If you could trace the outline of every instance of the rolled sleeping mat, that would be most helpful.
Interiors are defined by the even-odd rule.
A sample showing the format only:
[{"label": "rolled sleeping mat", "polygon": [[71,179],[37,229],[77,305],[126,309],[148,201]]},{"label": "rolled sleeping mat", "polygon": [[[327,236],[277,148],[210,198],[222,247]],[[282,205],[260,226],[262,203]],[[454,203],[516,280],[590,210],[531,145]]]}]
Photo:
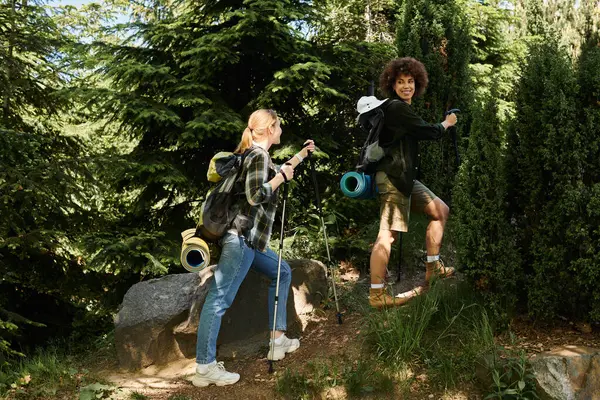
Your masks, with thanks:
[{"label": "rolled sleeping mat", "polygon": [[210,264],[210,252],[207,243],[203,240],[195,235],[197,229],[193,228],[181,233],[183,239],[182,248],[180,259],[183,267],[190,272],[199,272]]},{"label": "rolled sleeping mat", "polygon": [[370,199],[375,197],[376,191],[374,187],[373,176],[362,173],[352,171],[344,174],[340,182],[340,186],[342,191],[345,196],[356,199]]}]

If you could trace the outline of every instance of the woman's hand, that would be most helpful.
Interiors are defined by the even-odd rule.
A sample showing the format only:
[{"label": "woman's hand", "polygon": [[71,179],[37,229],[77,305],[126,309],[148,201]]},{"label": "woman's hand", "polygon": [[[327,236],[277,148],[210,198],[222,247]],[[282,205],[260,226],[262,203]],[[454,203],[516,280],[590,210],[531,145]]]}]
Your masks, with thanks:
[{"label": "woman's hand", "polygon": [[309,139],[310,140],[305,141],[303,149],[298,153],[302,158],[306,158],[308,156],[309,152],[314,152],[315,150],[315,145],[313,140]]},{"label": "woman's hand", "polygon": [[456,114],[452,113],[452,114],[447,115],[445,120],[442,124],[445,128],[446,129],[453,126],[457,123],[457,118]]},{"label": "woman's hand", "polygon": [[284,176],[285,179],[286,177],[288,182],[289,181],[293,179],[294,170],[293,166],[288,163],[285,164],[280,167],[280,174],[281,172]]}]

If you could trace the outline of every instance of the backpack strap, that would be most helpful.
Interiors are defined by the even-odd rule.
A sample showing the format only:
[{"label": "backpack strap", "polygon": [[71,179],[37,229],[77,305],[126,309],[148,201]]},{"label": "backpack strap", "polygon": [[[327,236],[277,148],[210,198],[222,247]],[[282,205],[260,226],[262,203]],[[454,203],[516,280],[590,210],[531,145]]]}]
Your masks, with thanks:
[{"label": "backpack strap", "polygon": [[249,148],[244,151],[241,156],[239,169],[236,176],[235,181],[237,183],[239,179],[243,176],[243,172],[246,168],[245,163],[248,156],[255,151],[263,148],[257,147],[259,148]]},{"label": "backpack strap", "polygon": [[[380,139],[379,141],[382,147],[386,147],[391,144],[393,140],[389,138],[383,137],[380,136],[383,131],[384,122],[380,126],[379,130],[378,135]],[[392,98],[393,99],[388,99],[381,107],[381,108],[384,113],[384,118],[388,108],[393,104],[399,102],[401,102],[401,100]]]}]

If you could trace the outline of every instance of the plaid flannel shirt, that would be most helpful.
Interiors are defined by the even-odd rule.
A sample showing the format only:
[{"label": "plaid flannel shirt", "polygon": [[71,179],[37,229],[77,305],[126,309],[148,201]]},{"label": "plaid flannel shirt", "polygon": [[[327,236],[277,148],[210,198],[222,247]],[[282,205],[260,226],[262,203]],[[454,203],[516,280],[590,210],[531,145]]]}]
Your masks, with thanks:
[{"label": "plaid flannel shirt", "polygon": [[266,250],[271,234],[277,206],[277,194],[278,190],[273,191],[271,186],[268,182],[276,175],[278,168],[273,163],[267,151],[258,146],[253,145],[247,155],[244,161],[244,171],[242,178],[244,185],[244,191],[238,200],[240,213],[249,217],[253,224],[252,228],[248,231],[243,233],[248,243],[254,248],[264,252]]}]

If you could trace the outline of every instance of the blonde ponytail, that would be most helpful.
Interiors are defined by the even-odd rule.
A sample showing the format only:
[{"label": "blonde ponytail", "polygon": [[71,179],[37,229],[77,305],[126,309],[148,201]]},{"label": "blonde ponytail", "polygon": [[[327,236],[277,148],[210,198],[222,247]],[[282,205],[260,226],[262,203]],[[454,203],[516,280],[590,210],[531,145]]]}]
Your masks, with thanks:
[{"label": "blonde ponytail", "polygon": [[264,136],[268,134],[268,129],[276,124],[279,120],[275,111],[268,109],[259,109],[252,113],[248,121],[248,125],[243,132],[241,140],[234,153],[239,154],[243,153],[252,146],[254,140],[261,140]]},{"label": "blonde ponytail", "polygon": [[252,146],[253,140],[252,132],[250,128],[246,127],[242,135],[242,138],[236,149],[234,153],[238,154],[242,154],[243,153],[249,148]]}]

